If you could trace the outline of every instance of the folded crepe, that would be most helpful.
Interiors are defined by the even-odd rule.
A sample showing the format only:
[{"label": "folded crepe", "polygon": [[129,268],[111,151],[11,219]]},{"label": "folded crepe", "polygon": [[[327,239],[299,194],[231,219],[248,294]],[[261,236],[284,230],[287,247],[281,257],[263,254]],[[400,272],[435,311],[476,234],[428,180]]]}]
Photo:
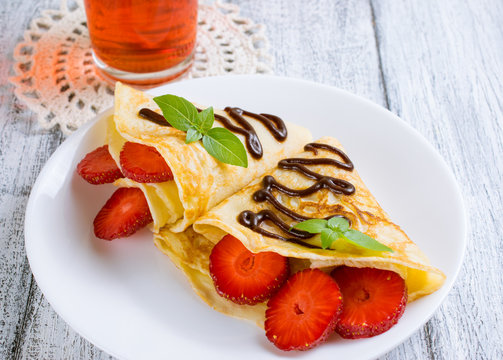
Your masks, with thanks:
[{"label": "folded crepe", "polygon": [[[215,159],[204,149],[199,141],[185,145],[185,133],[172,127],[153,122],[139,116],[139,111],[144,108],[160,113],[160,109],[149,95],[117,82],[115,93],[115,104],[114,115],[108,119],[107,139],[110,153],[120,168],[120,152],[126,140],[154,147],[163,157],[173,173],[174,180],[160,183],[139,183],[127,178],[116,180],[115,185],[123,187],[136,187],[142,190],[149,204],[153,220],[154,231],[158,231],[161,227],[166,226],[173,232],[183,231],[199,217],[224,199],[236,192],[267,171],[273,168],[280,159],[300,151],[303,144],[312,138],[308,129],[285,122],[287,133],[286,138],[281,138],[274,133],[282,124],[282,120],[275,116],[264,114],[254,114],[235,108],[225,111],[214,110],[216,119],[214,126],[221,126],[226,121],[243,143],[248,145],[248,168],[224,164]],[[236,121],[237,116],[249,123],[264,153],[260,157],[251,150],[249,145],[257,147],[256,143],[248,144],[247,139],[238,128],[243,129],[243,125]]]},{"label": "folded crepe", "polygon": [[[409,302],[433,292],[443,285],[446,275],[431,265],[425,255],[389,217],[379,205],[352,166],[338,141],[328,136],[305,146],[306,150],[294,158],[281,161],[276,169],[262,179],[258,179],[234,195],[225,200],[201,217],[185,233],[175,234],[164,228],[154,236],[157,247],[171,258],[177,266],[184,271],[196,292],[209,304],[217,310],[230,315],[251,320],[263,327],[265,304],[250,306],[237,305],[217,294],[209,273],[209,256],[213,247],[223,236],[230,234],[239,239],[251,252],[273,251],[289,258],[293,272],[306,267],[317,268],[328,271],[339,265],[354,267],[371,267],[397,272],[406,282]],[[308,237],[290,227],[307,218],[329,218],[333,216],[342,216],[349,220],[351,228],[366,234],[390,248],[394,252],[383,252],[370,250],[345,242],[335,241],[330,248],[322,249],[319,235]]]}]

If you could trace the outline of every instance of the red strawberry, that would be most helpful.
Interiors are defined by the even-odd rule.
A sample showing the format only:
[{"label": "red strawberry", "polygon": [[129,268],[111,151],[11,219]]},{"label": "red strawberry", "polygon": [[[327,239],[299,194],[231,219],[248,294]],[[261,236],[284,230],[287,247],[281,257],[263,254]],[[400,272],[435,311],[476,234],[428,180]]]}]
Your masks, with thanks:
[{"label": "red strawberry", "polygon": [[117,238],[130,236],[138,230],[142,228],[152,221],[152,217],[147,202],[143,193],[139,188],[118,188],[113,194],[96,216],[93,223],[96,237],[107,240],[112,240]]},{"label": "red strawberry", "polygon": [[404,280],[396,273],[391,271],[372,268],[356,268],[341,266],[333,270],[332,275],[340,287],[343,298],[343,312],[336,328],[336,332],[344,338],[353,339],[371,337],[383,333],[395,325],[404,312],[407,301],[407,290]]},{"label": "red strawberry", "polygon": [[289,273],[288,259],[278,254],[271,252],[252,253],[237,239],[231,235],[225,235],[214,247],[211,253],[209,269],[217,292],[222,296],[238,304],[244,304],[253,305],[263,301],[271,296],[284,282],[287,278]]},{"label": "red strawberry", "polygon": [[108,150],[108,145],[104,145],[87,154],[79,163],[77,166],[77,172],[83,179],[92,184],[102,184],[114,182],[116,180],[123,177],[122,173],[111,156]]},{"label": "red strawberry", "polygon": [[342,307],[342,297],[337,284],[330,276],[318,269],[305,269],[289,278],[285,285],[269,300],[266,312],[265,328],[267,338],[281,350],[307,350],[323,342],[334,329]]},{"label": "red strawberry", "polygon": [[142,183],[151,183],[168,181],[173,179],[173,175],[169,167],[162,156],[154,147],[132,142],[126,142],[124,145],[120,154],[120,163],[125,176],[135,181]]}]

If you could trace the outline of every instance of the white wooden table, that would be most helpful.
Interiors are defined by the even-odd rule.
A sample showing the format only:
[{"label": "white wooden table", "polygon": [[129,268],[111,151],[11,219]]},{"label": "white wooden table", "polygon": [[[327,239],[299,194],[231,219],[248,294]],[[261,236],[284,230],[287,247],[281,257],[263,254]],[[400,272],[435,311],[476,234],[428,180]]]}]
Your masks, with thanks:
[{"label": "white wooden table", "polygon": [[[470,220],[467,254],[460,275],[448,297],[430,321],[404,343],[382,358],[391,359],[503,359],[503,309],[503,193],[503,24],[503,2],[499,0],[323,0],[316,1],[289,0],[233,0],[241,6],[243,15],[268,26],[267,33],[272,45],[276,74],[306,79],[339,87],[365,97],[389,109],[422,133],[446,160],[461,186]],[[0,166],[0,359],[109,359],[108,355],[79,336],[52,310],[34,281],[25,253],[23,228],[25,208],[31,187],[45,162],[64,139],[59,130],[45,131],[40,129],[33,114],[14,97],[12,86],[6,81],[11,72],[13,49],[32,18],[47,8],[58,8],[60,0],[1,0],[0,5]]]}]

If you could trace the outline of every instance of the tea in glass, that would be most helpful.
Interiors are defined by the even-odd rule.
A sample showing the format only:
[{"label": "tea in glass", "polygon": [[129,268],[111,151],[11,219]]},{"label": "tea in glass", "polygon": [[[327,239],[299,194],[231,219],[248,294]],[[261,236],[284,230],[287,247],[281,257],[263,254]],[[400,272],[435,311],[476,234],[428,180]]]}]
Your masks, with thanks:
[{"label": "tea in glass", "polygon": [[85,6],[94,59],[98,67],[112,78],[127,82],[141,84],[152,84],[176,77],[188,69],[191,65],[197,30],[197,0],[85,0]]}]

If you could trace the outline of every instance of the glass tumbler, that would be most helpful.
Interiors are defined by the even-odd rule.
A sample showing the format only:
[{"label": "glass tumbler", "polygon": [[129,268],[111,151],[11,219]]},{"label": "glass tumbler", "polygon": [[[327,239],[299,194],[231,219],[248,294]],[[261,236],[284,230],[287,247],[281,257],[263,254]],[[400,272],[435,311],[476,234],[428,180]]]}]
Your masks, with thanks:
[{"label": "glass tumbler", "polygon": [[97,66],[104,74],[112,79],[135,85],[153,85],[168,81],[179,76],[189,69],[192,62],[197,29],[197,0],[85,0],[85,6],[87,21],[93,52],[93,58]]}]

